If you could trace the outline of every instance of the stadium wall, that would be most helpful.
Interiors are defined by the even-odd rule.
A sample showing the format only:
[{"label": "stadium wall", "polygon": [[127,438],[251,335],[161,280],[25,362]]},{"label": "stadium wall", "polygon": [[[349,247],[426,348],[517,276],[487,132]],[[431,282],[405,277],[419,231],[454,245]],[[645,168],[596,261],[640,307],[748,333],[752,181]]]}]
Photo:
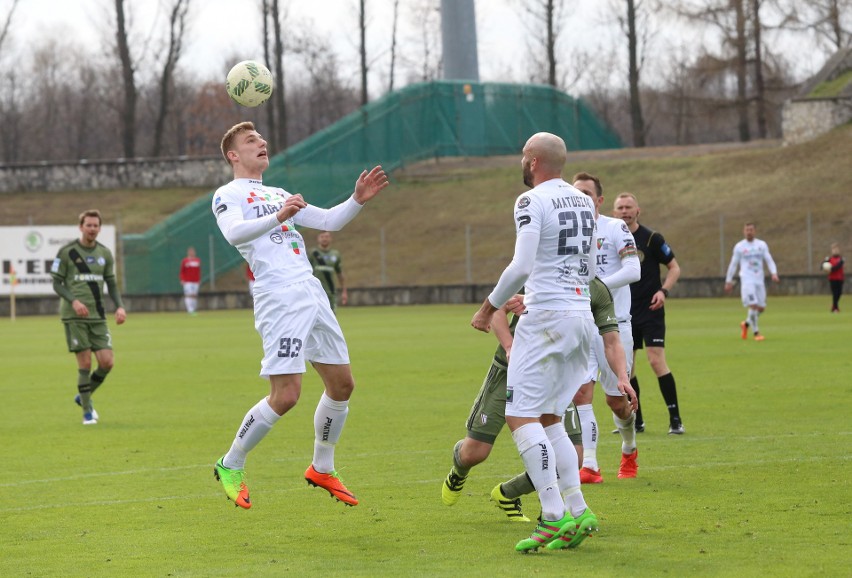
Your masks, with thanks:
[{"label": "stadium wall", "polygon": [[228,166],[220,156],[210,157],[182,157],[149,159],[143,158],[69,162],[45,162],[30,164],[18,164],[0,165],[0,194],[14,192],[58,192],[82,190],[146,189],[216,187],[230,180],[232,176]]},{"label": "stadium wall", "polygon": [[[348,288],[349,306],[389,306],[435,304],[480,304],[493,289],[493,284],[475,284],[469,285],[415,286]],[[830,294],[825,275],[783,276],[781,284],[767,283],[768,296],[824,295],[828,298]],[[179,312],[184,310],[183,294],[161,294],[157,295],[132,295],[122,296],[127,312]],[[670,295],[674,298],[689,298],[724,297],[724,278],[713,278],[681,279]],[[199,311],[252,308],[252,299],[248,292],[202,292],[199,296]],[[59,302],[58,297],[28,297],[17,297],[16,304],[16,314],[21,316],[38,315],[58,315]],[[10,313],[10,301],[4,298],[0,303],[0,317],[8,317]],[[739,291],[735,288],[734,295],[728,297],[739,303]],[[112,311],[112,302],[107,298],[108,311]]]}]

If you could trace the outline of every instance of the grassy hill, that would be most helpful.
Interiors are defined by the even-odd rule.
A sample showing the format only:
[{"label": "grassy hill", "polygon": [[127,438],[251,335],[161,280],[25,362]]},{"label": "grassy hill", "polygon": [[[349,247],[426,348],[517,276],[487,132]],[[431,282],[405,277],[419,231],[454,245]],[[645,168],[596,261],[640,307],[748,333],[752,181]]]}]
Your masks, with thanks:
[{"label": "grassy hill", "polygon": [[[742,238],[742,224],[749,219],[758,224],[758,235],[769,243],[782,275],[808,273],[808,216],[810,212],[813,266],[817,266],[834,240],[852,252],[852,213],[845,201],[852,191],[852,124],[809,143],[786,148],[777,143],[755,143],[749,146],[677,147],[572,153],[564,174],[567,179],[580,170],[596,173],[603,181],[606,208],[619,192],[630,191],[638,197],[641,208],[640,222],[663,233],[674,249],[685,277],[719,276],[727,266],[734,243]],[[380,230],[384,230],[387,285],[464,283],[466,279],[466,226],[470,230],[471,277],[474,282],[494,282],[511,258],[514,240],[512,209],[514,199],[525,190],[520,173],[520,155],[508,158],[443,160],[409,168],[395,175],[394,185],[336,237],[336,243],[343,252],[351,286],[381,285]]]},{"label": "grassy hill", "polygon": [[[774,141],[725,145],[572,152],[564,174],[567,179],[580,170],[596,173],[603,180],[606,208],[619,192],[631,191],[640,199],[642,223],[663,233],[674,249],[685,277],[720,276],[727,265],[733,244],[741,238],[743,221],[752,220],[758,224],[758,236],[768,242],[782,274],[807,274],[809,256],[816,267],[834,240],[852,252],[852,212],[844,202],[852,190],[852,125],[844,126],[817,140],[788,148]],[[335,234],[335,246],[342,251],[349,286],[443,284],[478,283],[495,282],[512,255],[514,239],[512,215],[513,201],[523,190],[519,155],[508,157],[433,160],[394,173],[392,185],[344,230]],[[117,191],[74,193],[34,193],[2,195],[1,225],[74,223],[77,213],[89,207],[100,208],[108,223],[120,219],[123,233],[139,233],[207,191],[197,190]],[[240,272],[217,279],[217,289],[245,287]],[[305,230],[308,245],[314,244],[314,231]],[[813,248],[808,251],[808,214]]]}]

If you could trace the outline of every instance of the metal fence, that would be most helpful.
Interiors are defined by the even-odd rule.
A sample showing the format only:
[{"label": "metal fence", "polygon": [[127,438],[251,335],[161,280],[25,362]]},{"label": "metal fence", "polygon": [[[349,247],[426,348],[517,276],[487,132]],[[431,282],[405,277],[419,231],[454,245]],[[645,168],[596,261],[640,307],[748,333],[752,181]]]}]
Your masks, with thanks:
[{"label": "metal fence", "polygon": [[[609,149],[622,147],[618,137],[601,122],[583,102],[549,86],[442,81],[412,85],[367,105],[272,158],[264,177],[265,183],[308,195],[313,205],[328,207],[350,195],[354,179],[363,168],[380,164],[390,171],[424,159],[455,156],[491,156],[517,153],[531,134],[544,130],[560,135],[571,150]],[[212,194],[184,208],[143,234],[122,236],[125,290],[127,294],[152,294],[176,292],[179,288],[175,271],[188,246],[194,246],[205,263],[204,283],[241,264],[241,256],[221,237],[210,209]]]}]

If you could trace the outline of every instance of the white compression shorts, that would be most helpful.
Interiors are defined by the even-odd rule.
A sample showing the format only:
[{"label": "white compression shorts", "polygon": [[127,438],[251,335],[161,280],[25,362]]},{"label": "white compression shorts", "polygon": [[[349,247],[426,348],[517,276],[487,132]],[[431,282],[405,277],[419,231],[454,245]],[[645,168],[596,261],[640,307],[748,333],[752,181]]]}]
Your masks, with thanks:
[{"label": "white compression shorts", "polygon": [[506,416],[536,418],[546,414],[562,416],[579,388],[586,373],[591,342],[595,332],[593,319],[590,311],[556,311],[531,309],[527,311],[521,318],[516,328],[507,377],[507,393]]},{"label": "white compression shorts", "polygon": [[303,281],[285,286],[278,290],[254,294],[255,326],[262,339],[264,354],[260,375],[266,377],[272,375],[306,373],[306,361],[337,365],[349,364],[348,349],[340,326],[329,305],[329,301],[319,281],[314,276]]}]

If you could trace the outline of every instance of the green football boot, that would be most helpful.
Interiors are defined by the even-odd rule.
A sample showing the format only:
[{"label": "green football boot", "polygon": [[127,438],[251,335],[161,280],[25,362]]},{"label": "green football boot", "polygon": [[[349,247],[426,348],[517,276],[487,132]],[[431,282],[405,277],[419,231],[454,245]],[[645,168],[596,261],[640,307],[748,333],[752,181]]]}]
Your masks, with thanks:
[{"label": "green football boot", "polygon": [[246,509],[251,508],[251,503],[249,495],[249,491],[245,483],[246,474],[244,469],[230,469],[225,467],[223,463],[224,456],[214,465],[214,475],[217,480],[221,482],[228,499],[232,500],[236,506]]},{"label": "green football boot", "polygon": [[574,520],[574,526],[570,528],[561,536],[547,545],[547,549],[561,549],[568,548],[572,549],[578,547],[584,540],[595,532],[599,530],[599,525],[598,520],[594,513],[587,507],[584,512]]},{"label": "green football boot", "polygon": [[567,512],[560,520],[555,521],[551,521],[540,519],[534,531],[529,537],[518,542],[515,547],[516,551],[524,553],[535,551],[541,547],[546,547],[567,532],[572,531],[575,525],[575,519]]}]

